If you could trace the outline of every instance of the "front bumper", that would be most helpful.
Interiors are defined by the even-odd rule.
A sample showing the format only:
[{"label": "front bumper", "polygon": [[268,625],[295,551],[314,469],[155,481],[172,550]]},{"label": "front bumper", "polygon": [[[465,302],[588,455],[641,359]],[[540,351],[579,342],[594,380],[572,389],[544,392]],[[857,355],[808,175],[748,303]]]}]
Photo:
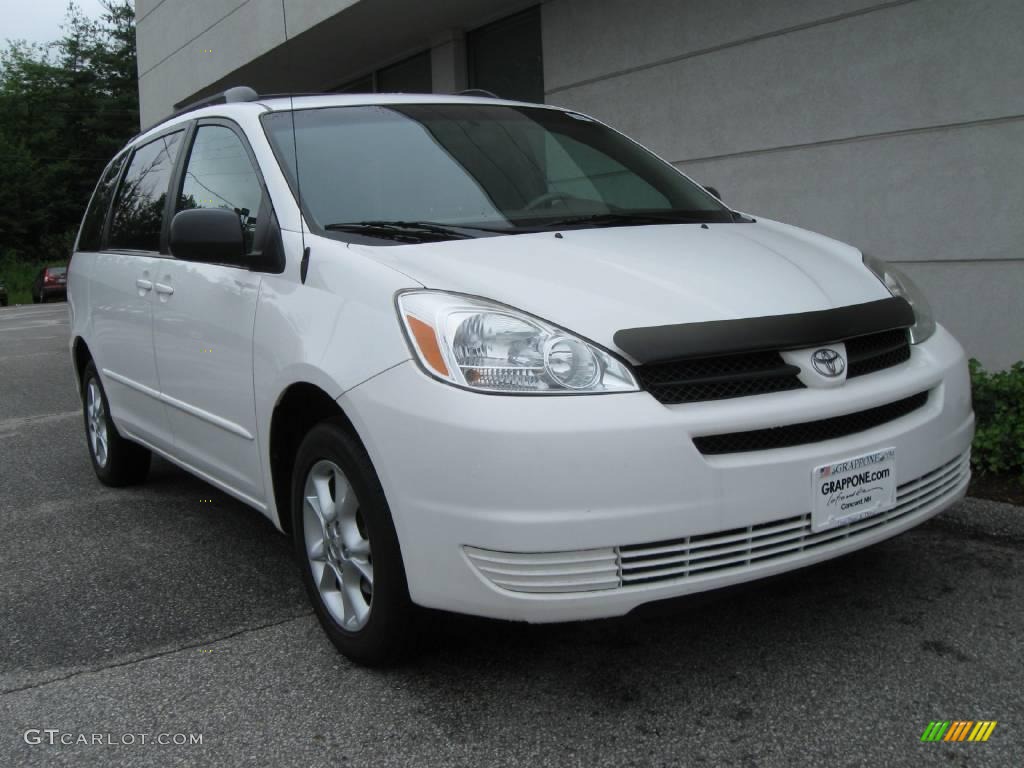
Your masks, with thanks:
[{"label": "front bumper", "polygon": [[[966,362],[959,344],[941,328],[901,366],[849,381],[837,390],[807,389],[712,402],[665,407],[647,393],[584,396],[495,396],[458,390],[427,377],[411,361],[395,367],[344,394],[339,401],[363,438],[380,477],[393,514],[413,601],[425,606],[499,618],[546,622],[622,615],[644,603],[748,581],[834,557],[900,533],[945,509],[964,494],[969,474],[967,459],[974,426]],[[809,530],[811,469],[817,465],[895,446],[898,507],[822,538]],[[928,391],[926,405],[894,421],[845,437],[793,447],[714,456],[701,454],[692,442],[695,436],[773,427],[864,410]]]}]

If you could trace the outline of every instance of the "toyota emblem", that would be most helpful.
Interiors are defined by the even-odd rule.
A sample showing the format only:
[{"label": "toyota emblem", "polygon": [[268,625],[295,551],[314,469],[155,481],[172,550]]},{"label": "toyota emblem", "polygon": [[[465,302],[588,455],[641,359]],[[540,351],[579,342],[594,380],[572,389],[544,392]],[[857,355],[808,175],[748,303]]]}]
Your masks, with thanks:
[{"label": "toyota emblem", "polygon": [[819,374],[827,378],[834,378],[843,374],[846,367],[845,361],[839,352],[831,348],[823,348],[815,351],[811,357],[811,361],[814,368]]}]

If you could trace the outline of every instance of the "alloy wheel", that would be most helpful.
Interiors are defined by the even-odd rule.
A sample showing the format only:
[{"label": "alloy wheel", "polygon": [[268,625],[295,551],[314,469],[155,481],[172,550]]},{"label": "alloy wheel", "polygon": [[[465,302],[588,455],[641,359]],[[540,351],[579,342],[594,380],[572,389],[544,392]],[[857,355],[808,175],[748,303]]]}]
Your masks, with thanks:
[{"label": "alloy wheel", "polygon": [[329,460],[319,460],[308,472],[304,486],[303,501],[303,516],[306,551],[314,583],[327,610],[337,623],[347,631],[356,632],[366,625],[370,615],[373,593],[373,568],[370,542],[355,490],[339,466]]},{"label": "alloy wheel", "polygon": [[88,429],[88,436],[96,463],[101,467],[105,467],[109,456],[108,445],[108,437],[106,415],[101,391],[95,379],[90,379],[87,386],[86,407],[86,414]]}]

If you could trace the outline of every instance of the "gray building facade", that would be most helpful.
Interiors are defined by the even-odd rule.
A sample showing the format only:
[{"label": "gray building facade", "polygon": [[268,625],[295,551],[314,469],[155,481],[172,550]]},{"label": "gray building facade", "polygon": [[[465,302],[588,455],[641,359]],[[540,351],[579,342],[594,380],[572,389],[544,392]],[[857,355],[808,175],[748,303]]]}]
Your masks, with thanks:
[{"label": "gray building facade", "polygon": [[234,85],[249,85],[260,91],[455,91],[472,86],[493,90],[501,96],[563,105],[587,112],[634,137],[702,183],[715,185],[735,208],[817,230],[898,264],[926,290],[938,317],[987,368],[1004,368],[1024,357],[1024,42],[1024,2],[1004,0],[546,0],[274,0],[136,0],[142,125],[154,123],[189,101]]}]

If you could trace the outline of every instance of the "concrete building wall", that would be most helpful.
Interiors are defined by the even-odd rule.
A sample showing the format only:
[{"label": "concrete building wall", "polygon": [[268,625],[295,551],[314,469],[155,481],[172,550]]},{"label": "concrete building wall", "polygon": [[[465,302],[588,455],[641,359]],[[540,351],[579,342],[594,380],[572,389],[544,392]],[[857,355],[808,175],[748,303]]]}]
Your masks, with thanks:
[{"label": "concrete building wall", "polygon": [[294,37],[355,4],[361,0],[286,0],[283,8],[281,0],[203,0],[199,2],[183,2],[179,0],[136,0],[138,56],[142,121],[145,126],[172,112],[175,104],[284,43],[284,21],[287,14],[289,36]]},{"label": "concrete building wall", "polygon": [[[264,92],[329,90],[369,72],[423,51],[431,50],[435,92],[465,88],[465,61],[462,32],[538,3],[532,0],[298,0],[272,0],[136,0],[141,125],[149,126],[174,111],[175,105],[243,83]],[[287,16],[287,45],[284,23]]]},{"label": "concrete building wall", "polygon": [[553,0],[543,6],[546,100],[591,113],[641,141],[701,182],[717,186],[732,206],[829,234],[900,265],[925,289],[939,317],[987,367],[1002,368],[1024,357],[1024,93],[1024,4],[1016,0],[906,0],[880,3],[861,0],[722,0],[713,4],[691,0]]},{"label": "concrete building wall", "polygon": [[[717,186],[732,206],[832,235],[900,265],[926,289],[939,317],[985,365],[998,369],[1024,358],[1024,30],[1024,1],[1008,0],[544,0],[542,18],[546,101],[586,111],[630,134],[703,183]],[[265,92],[330,89],[411,55],[429,50],[434,91],[452,91],[467,87],[466,31],[537,3],[528,0],[286,0],[288,44],[280,0],[137,0],[140,85],[143,126],[173,112],[174,105],[241,83]]]}]

